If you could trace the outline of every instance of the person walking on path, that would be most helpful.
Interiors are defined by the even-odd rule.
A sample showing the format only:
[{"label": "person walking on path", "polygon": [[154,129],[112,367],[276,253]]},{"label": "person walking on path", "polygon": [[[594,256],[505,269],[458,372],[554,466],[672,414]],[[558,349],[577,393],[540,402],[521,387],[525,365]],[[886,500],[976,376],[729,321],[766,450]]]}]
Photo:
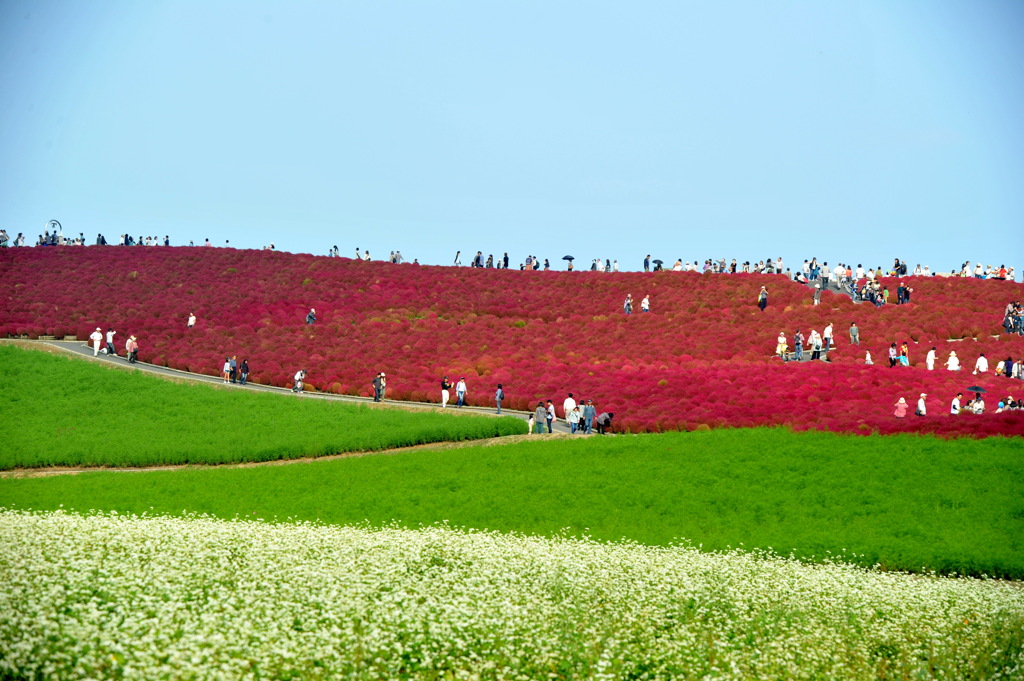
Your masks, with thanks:
[{"label": "person walking on path", "polygon": [[457,408],[462,408],[465,403],[465,397],[468,392],[464,377],[461,377],[456,386],[457,404]]},{"label": "person walking on path", "polygon": [[223,383],[227,384],[229,376],[230,370],[230,358],[226,357],[222,369],[222,377]]},{"label": "person walking on path", "polygon": [[535,434],[543,434],[544,423],[547,416],[547,412],[543,402],[539,401],[534,413],[535,425]]},{"label": "person walking on path", "polygon": [[127,361],[130,363],[136,363],[137,361],[139,346],[135,335],[131,335],[126,343],[126,349]]},{"label": "person walking on path", "polygon": [[905,400],[905,398],[901,397],[896,404],[894,413],[895,417],[901,419],[905,417],[908,409],[908,406]]},{"label": "person walking on path", "polygon": [[450,392],[449,392],[452,387],[452,385],[448,379],[448,376],[444,376],[441,382],[441,404],[442,408],[446,408],[446,406],[450,398]]},{"label": "person walking on path", "polygon": [[294,376],[294,382],[292,392],[302,394],[304,387],[304,380],[306,376],[306,372],[304,369],[300,369]]},{"label": "person walking on path", "polygon": [[853,345],[859,345],[859,329],[857,326],[856,322],[851,322],[849,333],[852,346]]},{"label": "person walking on path", "polygon": [[584,432],[588,435],[592,433],[594,419],[596,418],[596,409],[593,405],[592,400],[588,399],[584,408],[583,413]]},{"label": "person walking on path", "polygon": [[821,294],[821,288],[820,283],[815,285],[815,290],[813,296],[813,304],[816,306],[820,304]]},{"label": "person walking on path", "polygon": [[918,400],[917,407],[915,413],[916,416],[922,417],[926,416],[927,411],[926,406],[925,398],[927,397],[926,393],[921,393]]},{"label": "person walking on path", "polygon": [[229,358],[229,378],[231,383],[236,384],[237,382],[238,370],[237,357],[238,356],[234,355]]},{"label": "person walking on path", "polygon": [[802,361],[803,352],[804,337],[799,328],[797,329],[794,336],[794,356],[796,361]]},{"label": "person walking on path", "polygon": [[547,431],[549,434],[553,432],[552,425],[556,418],[555,415],[555,408],[551,400],[547,400],[546,409],[546,415]]},{"label": "person walking on path", "polygon": [[117,356],[117,354],[114,345],[114,337],[116,333],[112,327],[109,327],[106,335],[107,353],[111,356]]},{"label": "person walking on path", "polygon": [[574,407],[567,416],[566,420],[569,424],[571,434],[575,434],[579,430],[580,418],[580,411],[578,407]]},{"label": "person walking on path", "polygon": [[576,402],[574,398],[573,393],[569,392],[567,398],[563,402],[563,409],[564,417],[568,420],[569,415],[576,406]]},{"label": "person walking on path", "polygon": [[502,402],[505,398],[502,384],[498,383],[496,391],[495,398],[497,409],[496,413],[501,415],[501,408]]},{"label": "person walking on path", "polygon": [[97,357],[99,353],[101,343],[103,340],[103,335],[100,327],[97,327],[94,332],[90,334],[89,338],[92,342],[94,353],[94,357]]},{"label": "person walking on path", "polygon": [[383,391],[383,373],[381,371],[370,381],[374,391],[374,395],[373,402],[381,402]]},{"label": "person walking on path", "polygon": [[242,362],[239,368],[240,370],[240,385],[246,385],[247,383],[249,372],[249,367],[247,358],[242,360]]},{"label": "person walking on path", "polygon": [[765,286],[761,286],[760,292],[758,294],[757,304],[759,308],[762,312],[765,310],[768,303],[768,293]]}]

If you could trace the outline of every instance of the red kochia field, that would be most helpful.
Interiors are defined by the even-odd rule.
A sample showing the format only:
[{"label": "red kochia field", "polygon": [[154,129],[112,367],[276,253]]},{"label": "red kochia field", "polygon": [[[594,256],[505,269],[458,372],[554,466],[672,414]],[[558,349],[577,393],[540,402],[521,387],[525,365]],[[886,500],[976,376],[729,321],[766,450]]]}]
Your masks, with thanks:
[{"label": "red kochia field", "polygon": [[[0,315],[0,335],[76,335],[83,340],[96,326],[116,328],[120,353],[128,333],[139,337],[141,360],[216,375],[227,355],[249,358],[254,381],[287,386],[296,370],[305,367],[316,390],[368,395],[373,374],[387,372],[389,398],[438,401],[441,376],[466,377],[470,404],[490,404],[497,383],[503,383],[509,407],[524,409],[550,397],[559,407],[567,392],[594,400],[600,411],[615,411],[617,430],[646,431],[778,424],[843,432],[928,432],[946,435],[1024,434],[1024,412],[948,417],[951,397],[976,383],[987,388],[990,412],[1000,397],[1023,393],[1021,381],[969,373],[981,351],[991,361],[1024,355],[1024,339],[999,335],[1006,302],[1024,297],[1024,285],[1011,282],[939,278],[908,278],[914,290],[911,304],[878,308],[826,292],[819,307],[811,306],[811,290],[779,276],[676,273],[535,272],[405,265],[260,251],[202,248],[130,247],[5,248],[0,255],[4,302]],[[832,321],[838,343],[829,363],[784,363],[772,356],[778,332],[821,330]],[[928,393],[929,417],[894,419],[892,406],[901,395],[913,406],[920,392]],[[912,367],[889,369],[886,362],[887,346],[908,341]],[[966,370],[955,374],[940,367],[951,349],[957,352]],[[923,358],[931,346],[938,347],[940,370],[926,372]],[[768,309],[761,313],[754,304],[761,284],[771,293]],[[846,330],[854,320],[861,329],[862,346],[850,346]],[[626,293],[634,295],[634,315],[622,314]],[[649,293],[653,312],[640,314],[640,299]],[[184,328],[190,310],[200,319],[194,330]],[[303,324],[310,307],[317,310],[316,326]],[[876,365],[863,365],[864,351],[870,350]]]}]

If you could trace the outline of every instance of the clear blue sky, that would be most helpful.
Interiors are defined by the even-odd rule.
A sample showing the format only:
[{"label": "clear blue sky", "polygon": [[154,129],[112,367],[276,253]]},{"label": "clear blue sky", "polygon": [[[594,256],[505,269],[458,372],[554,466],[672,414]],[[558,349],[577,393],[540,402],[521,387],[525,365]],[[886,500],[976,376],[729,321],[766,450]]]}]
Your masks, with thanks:
[{"label": "clear blue sky", "polygon": [[888,265],[895,256],[946,271],[966,261],[1024,266],[1024,2],[920,0],[861,2],[253,2],[71,2],[4,0],[0,5],[0,227],[35,238],[52,217],[69,233],[169,235],[174,245],[205,239],[252,249],[274,242],[283,251],[323,253],[336,243],[344,256],[368,247],[376,258],[398,247],[409,261],[449,264],[456,250],[556,259],[571,253],[585,266],[595,257],[618,259],[623,269],[637,269],[647,252],[668,261],[725,257],[751,261],[782,255],[790,266],[813,255],[828,261]]}]

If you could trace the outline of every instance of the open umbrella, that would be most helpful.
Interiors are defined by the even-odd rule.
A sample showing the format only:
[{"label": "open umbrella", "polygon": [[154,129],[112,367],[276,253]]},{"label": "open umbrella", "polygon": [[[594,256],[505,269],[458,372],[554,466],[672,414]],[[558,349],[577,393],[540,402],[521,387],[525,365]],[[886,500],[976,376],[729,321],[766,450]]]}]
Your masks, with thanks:
[{"label": "open umbrella", "polygon": [[654,264],[661,265],[663,264],[663,261],[659,259],[657,259],[652,261]]},{"label": "open umbrella", "polygon": [[966,390],[970,392],[983,393],[987,393],[987,391],[983,388],[979,386],[972,386],[966,389]]},{"label": "open umbrella", "polygon": [[567,255],[562,257],[563,260],[572,261],[575,259],[574,257],[570,255]]}]

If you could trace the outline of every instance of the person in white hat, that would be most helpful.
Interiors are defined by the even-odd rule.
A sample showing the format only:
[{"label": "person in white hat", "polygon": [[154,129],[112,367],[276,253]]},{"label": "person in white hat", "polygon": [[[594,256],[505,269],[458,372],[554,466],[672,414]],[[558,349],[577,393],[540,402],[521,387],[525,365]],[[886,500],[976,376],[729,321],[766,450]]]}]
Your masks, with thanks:
[{"label": "person in white hat", "polygon": [[926,406],[925,399],[927,395],[926,393],[921,393],[919,397],[915,414],[920,417],[926,416]]},{"label": "person in white hat", "polygon": [[88,337],[92,342],[93,347],[94,351],[94,357],[98,356],[100,348],[100,345],[103,339],[103,335],[100,327],[97,327],[93,333]]},{"label": "person in white hat", "polygon": [[949,371],[960,371],[960,363],[955,351],[950,351],[949,357],[945,363]]}]

